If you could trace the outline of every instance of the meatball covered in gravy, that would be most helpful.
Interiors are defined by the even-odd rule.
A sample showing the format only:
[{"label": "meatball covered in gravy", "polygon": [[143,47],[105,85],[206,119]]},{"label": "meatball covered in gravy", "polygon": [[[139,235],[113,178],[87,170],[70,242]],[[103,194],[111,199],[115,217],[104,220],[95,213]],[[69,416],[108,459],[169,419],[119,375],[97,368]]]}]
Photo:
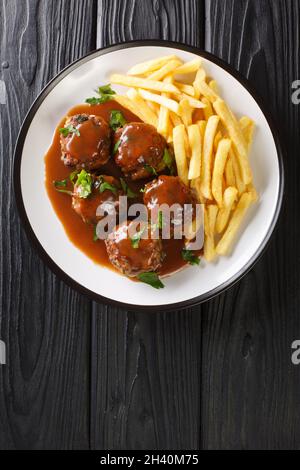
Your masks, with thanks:
[{"label": "meatball covered in gravy", "polygon": [[113,213],[114,210],[118,214],[119,204],[119,198],[123,193],[118,180],[111,176],[103,175],[95,177],[87,173],[84,184],[84,191],[81,184],[75,184],[72,200],[72,206],[75,211],[82,219],[86,223],[95,224],[104,217],[97,214],[97,210],[100,205],[103,212],[114,214]]},{"label": "meatball covered in gravy", "polygon": [[131,225],[133,222],[127,221],[116,227],[114,231],[110,234],[105,242],[109,259],[113,266],[124,274],[129,277],[135,277],[142,273],[156,271],[161,267],[164,257],[161,240],[151,238],[151,231],[148,227],[148,238],[141,238],[134,236],[137,232],[133,230]]},{"label": "meatball covered in gravy", "polygon": [[115,146],[115,153],[114,157],[116,163],[121,169],[125,175],[129,176],[134,180],[146,178],[152,176],[165,167],[163,159],[165,150],[167,145],[165,140],[156,130],[152,125],[145,123],[138,123],[132,122],[117,130],[114,140]]},{"label": "meatball covered in gravy", "polygon": [[99,168],[109,160],[111,147],[111,130],[108,124],[102,117],[93,115],[83,114],[80,114],[68,117],[63,128],[59,130],[61,134],[60,139],[62,155],[62,160],[66,166],[70,167],[83,168],[87,170],[94,170]]}]

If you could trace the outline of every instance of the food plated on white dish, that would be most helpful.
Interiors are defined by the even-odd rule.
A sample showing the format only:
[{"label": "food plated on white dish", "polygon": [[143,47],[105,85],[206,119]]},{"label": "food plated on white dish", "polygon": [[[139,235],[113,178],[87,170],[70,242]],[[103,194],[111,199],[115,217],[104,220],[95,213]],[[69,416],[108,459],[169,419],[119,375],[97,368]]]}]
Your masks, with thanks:
[{"label": "food plated on white dish", "polygon": [[[90,55],[68,68],[46,88],[27,117],[16,148],[15,177],[19,208],[28,228],[52,267],[68,281],[96,298],[144,308],[169,308],[189,305],[208,299],[233,283],[247,271],[261,253],[269,238],[276,222],[281,204],[283,181],[280,146],[277,137],[256,100],[240,81],[214,58],[187,47],[165,47],[146,43],[116,46]],[[32,173],[40,182],[30,188],[27,179],[34,158],[39,161]],[[41,189],[41,176],[43,185],[42,195],[33,206],[33,193]],[[46,138],[33,138],[36,131]],[[33,155],[29,155],[30,144],[34,147]],[[36,219],[39,209],[44,217]]]}]

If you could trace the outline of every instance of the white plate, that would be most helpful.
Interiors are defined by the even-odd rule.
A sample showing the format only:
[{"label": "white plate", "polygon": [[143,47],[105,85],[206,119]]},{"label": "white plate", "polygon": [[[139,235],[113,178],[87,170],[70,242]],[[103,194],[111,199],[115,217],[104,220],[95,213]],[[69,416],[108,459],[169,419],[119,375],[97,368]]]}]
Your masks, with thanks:
[{"label": "white plate", "polygon": [[[181,308],[207,300],[231,285],[249,270],[264,249],[274,229],[282,202],[283,186],[282,157],[277,135],[247,83],[218,59],[197,49],[160,41],[139,41],[115,46],[97,51],[72,64],[54,79],[42,92],[33,105],[26,118],[20,133],[15,153],[14,178],[16,197],[23,224],[28,234],[49,266],[68,283],[99,301],[112,301],[134,307],[153,309]],[[216,263],[206,264],[203,260],[200,267],[190,267],[165,279],[165,289],[156,290],[145,284],[133,282],[111,270],[96,264],[70,242],[59,219],[56,215],[47,194],[44,182],[45,177],[44,156],[52,141],[53,133],[58,121],[71,107],[84,101],[98,85],[108,83],[110,75],[115,72],[124,73],[136,63],[167,54],[176,54],[187,62],[197,55],[202,56],[206,70],[220,85],[222,95],[239,117],[247,113],[258,125],[250,158],[254,176],[254,182],[260,196],[260,202],[251,208],[231,256],[218,259]],[[113,87],[122,92],[122,87]]]}]

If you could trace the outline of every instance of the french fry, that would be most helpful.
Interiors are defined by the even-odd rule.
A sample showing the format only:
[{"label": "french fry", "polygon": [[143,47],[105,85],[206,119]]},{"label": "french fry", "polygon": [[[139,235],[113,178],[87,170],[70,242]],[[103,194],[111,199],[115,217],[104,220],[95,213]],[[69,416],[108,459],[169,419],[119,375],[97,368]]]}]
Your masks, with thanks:
[{"label": "french fry", "polygon": [[205,120],[208,121],[210,117],[214,115],[214,114],[210,101],[206,98],[204,97],[202,100],[203,104],[205,105],[204,112]]},{"label": "french fry", "polygon": [[216,80],[211,80],[209,83],[209,87],[213,90],[216,95],[219,95],[219,88],[218,84]]},{"label": "french fry", "polygon": [[192,123],[192,109],[190,105],[188,100],[184,99],[180,101],[179,106],[179,111],[180,117],[181,117],[183,122],[186,127],[190,126]]},{"label": "french fry", "polygon": [[147,104],[152,111],[158,116],[160,111],[160,105],[156,103],[149,101],[147,101]]},{"label": "french fry", "polygon": [[181,92],[188,95],[192,97],[194,97],[195,93],[194,88],[192,85],[185,84],[180,82],[176,82],[175,80],[174,84]]},{"label": "french fry", "polygon": [[188,180],[192,180],[198,178],[201,174],[201,169],[202,147],[202,140],[199,127],[196,123],[188,127],[188,133],[189,143],[191,150],[191,158],[189,166]]},{"label": "french fry", "polygon": [[173,100],[162,95],[152,93],[148,91],[141,89],[139,89],[139,93],[145,100],[154,102],[160,104],[160,105],[165,107],[177,114],[180,115],[180,110],[179,103]]},{"label": "french fry", "polygon": [[[160,106],[159,116],[158,123],[157,131],[163,135],[167,140],[169,142],[173,140],[173,132],[168,132],[173,129],[173,125],[171,129],[170,116],[170,111],[167,107],[163,106]],[[167,83],[171,83],[173,82],[173,78],[170,74],[168,76],[164,78],[164,82]],[[166,97],[164,98],[168,98],[171,96],[167,93],[163,93],[162,96]]]},{"label": "french fry", "polygon": [[238,190],[234,187],[228,187],[224,192],[223,198],[224,204],[223,203],[223,208],[219,210],[216,221],[216,231],[219,235],[223,232],[227,225],[229,220],[230,214],[232,210],[234,204],[237,199],[238,195]]},{"label": "french fry", "polygon": [[215,110],[217,114],[220,118],[224,126],[227,130],[230,137],[232,141],[234,149],[236,153],[241,171],[241,175],[244,183],[247,184],[251,183],[252,179],[252,174],[249,163],[247,153],[247,144],[244,137],[243,133],[238,122],[233,114],[225,102],[221,99],[217,99],[213,104]]},{"label": "french fry", "polygon": [[252,202],[252,195],[249,193],[244,193],[241,197],[225,232],[223,235],[216,248],[217,253],[220,255],[224,255],[228,254],[230,250],[235,237],[245,216],[248,209]]},{"label": "french fry", "polygon": [[127,109],[134,114],[140,119],[144,122],[145,118],[143,114],[140,111],[136,104],[126,96],[122,95],[113,95],[113,100],[114,100],[120,104],[122,106]]},{"label": "french fry", "polygon": [[211,116],[208,121],[206,126],[204,138],[203,153],[203,161],[201,173],[201,190],[204,196],[208,199],[212,199],[211,182],[212,166],[212,162],[213,146],[216,133],[219,122],[219,117],[215,116]]},{"label": "french fry", "polygon": [[150,74],[147,78],[151,80],[161,80],[166,77],[169,73],[173,72],[175,69],[179,67],[182,62],[177,59],[176,59],[169,61],[163,66],[159,69]]},{"label": "french fry", "polygon": [[176,69],[175,72],[176,75],[181,74],[187,74],[195,72],[197,72],[199,68],[201,65],[201,58],[197,58],[197,59],[192,60],[183,64]]},{"label": "french fry", "polygon": [[113,74],[110,78],[110,82],[113,84],[117,84],[125,86],[144,89],[158,92],[175,93],[180,93],[180,91],[172,84],[162,82],[154,80],[150,80],[146,78],[142,78],[133,76],[129,76],[117,74]]},{"label": "french fry", "polygon": [[225,166],[228,156],[231,145],[231,139],[221,139],[219,143],[215,158],[212,181],[212,193],[219,207],[222,208],[223,204],[223,193],[222,189],[223,185],[223,177]]},{"label": "french fry", "polygon": [[186,151],[185,140],[185,129],[183,124],[178,126],[174,127],[173,132],[173,140],[175,157],[177,168],[178,175],[185,184],[188,185],[188,168]]},{"label": "french fry", "polygon": [[199,99],[201,93],[200,91],[199,84],[206,79],[206,75],[205,70],[201,67],[200,67],[196,74],[196,75],[195,79],[193,83],[194,93],[195,98]]},{"label": "french fry", "polygon": [[229,154],[225,168],[225,178],[226,184],[228,187],[235,186],[236,184],[235,177],[233,169],[232,159],[230,153]]},{"label": "french fry", "polygon": [[214,91],[213,88],[208,85],[205,81],[199,81],[198,86],[200,93],[201,94],[212,103],[213,103],[220,98],[219,97]]},{"label": "french fry", "polygon": [[206,129],[207,121],[203,120],[199,121],[197,121],[197,124],[199,128],[202,142],[204,142],[205,131]]},{"label": "french fry", "polygon": [[170,112],[170,119],[173,125],[173,127],[174,127],[178,126],[182,124],[182,121],[180,117],[175,113],[171,111]]},{"label": "french fry", "polygon": [[218,131],[215,137],[214,142],[214,152],[216,153],[218,148],[219,142],[220,142],[222,138],[222,134],[221,131]]},{"label": "french fry", "polygon": [[200,109],[204,109],[206,106],[203,102],[192,97],[184,93],[180,94],[182,95],[175,95],[174,98],[179,100],[180,101],[184,99],[188,101],[190,106],[193,108]]},{"label": "french fry", "polygon": [[215,205],[209,205],[205,207],[204,216],[204,228],[205,232],[204,249],[204,256],[207,262],[212,262],[216,255],[214,235],[215,231],[216,218],[218,213],[218,207]]},{"label": "french fry", "polygon": [[174,59],[178,59],[179,60],[177,56],[175,55],[168,55],[170,56],[166,56],[147,61],[136,65],[129,69],[130,70],[126,73],[129,75],[143,75],[149,73],[150,73],[162,67],[168,62]]},{"label": "french fry", "polygon": [[245,192],[246,186],[242,178],[242,177],[239,164],[235,153],[233,149],[231,147],[230,154],[230,159],[232,162],[233,171],[236,184],[236,186],[238,189],[239,195],[240,195]]},{"label": "french fry", "polygon": [[249,152],[253,140],[253,136],[255,128],[255,124],[254,121],[249,118],[245,116],[241,118],[239,122],[247,145],[248,152]]},{"label": "french fry", "polygon": [[129,89],[127,93],[128,98],[132,100],[132,101],[136,106],[144,117],[144,121],[149,124],[154,125],[152,126],[157,127],[158,123],[158,119],[156,114],[151,110],[147,103],[143,99],[137,92],[135,89]]}]

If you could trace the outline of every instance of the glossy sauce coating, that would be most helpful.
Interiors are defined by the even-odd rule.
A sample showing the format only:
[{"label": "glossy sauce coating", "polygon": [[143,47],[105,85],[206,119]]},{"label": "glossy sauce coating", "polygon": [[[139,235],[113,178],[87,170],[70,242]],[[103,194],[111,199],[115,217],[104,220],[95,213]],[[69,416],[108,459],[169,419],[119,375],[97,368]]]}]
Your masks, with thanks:
[{"label": "glossy sauce coating", "polygon": [[153,175],[153,169],[157,172],[164,167],[163,160],[164,151],[166,147],[166,141],[156,130],[152,125],[138,122],[131,122],[116,132],[114,140],[118,147],[115,157],[115,161],[125,174],[129,176],[134,180],[145,178]]},{"label": "glossy sauce coating", "polygon": [[94,170],[99,168],[107,162],[110,157],[111,141],[111,131],[109,125],[101,116],[93,115],[89,115],[85,113],[81,113],[68,117],[63,128],[67,129],[70,128],[74,130],[65,136],[61,133],[62,159],[65,165],[78,168],[84,168],[88,170]]},{"label": "glossy sauce coating", "polygon": [[[71,169],[66,167],[61,160],[61,152],[59,128],[63,127],[66,119],[64,117],[58,125],[54,135],[53,141],[45,157],[45,182],[47,191],[53,207],[58,217],[63,225],[67,235],[73,244],[82,251],[95,262],[105,266],[111,269],[114,269],[108,258],[104,240],[93,241],[94,235],[94,225],[83,223],[82,219],[72,208],[72,199],[70,196],[57,192],[52,181],[68,179]],[[182,258],[181,251],[184,246],[183,240],[162,240],[165,257],[162,268],[158,269],[161,275],[168,275],[187,264]],[[129,111],[113,101],[110,101],[101,105],[91,106],[87,104],[81,104],[68,111],[68,116],[84,113],[100,116],[109,121],[111,110],[120,110],[128,122],[132,121],[137,122],[138,118]],[[112,175],[117,178],[122,177],[137,195],[136,199],[131,202],[143,202],[143,195],[140,191],[149,180],[133,181],[125,176],[112,158],[100,169],[102,174]]]}]

